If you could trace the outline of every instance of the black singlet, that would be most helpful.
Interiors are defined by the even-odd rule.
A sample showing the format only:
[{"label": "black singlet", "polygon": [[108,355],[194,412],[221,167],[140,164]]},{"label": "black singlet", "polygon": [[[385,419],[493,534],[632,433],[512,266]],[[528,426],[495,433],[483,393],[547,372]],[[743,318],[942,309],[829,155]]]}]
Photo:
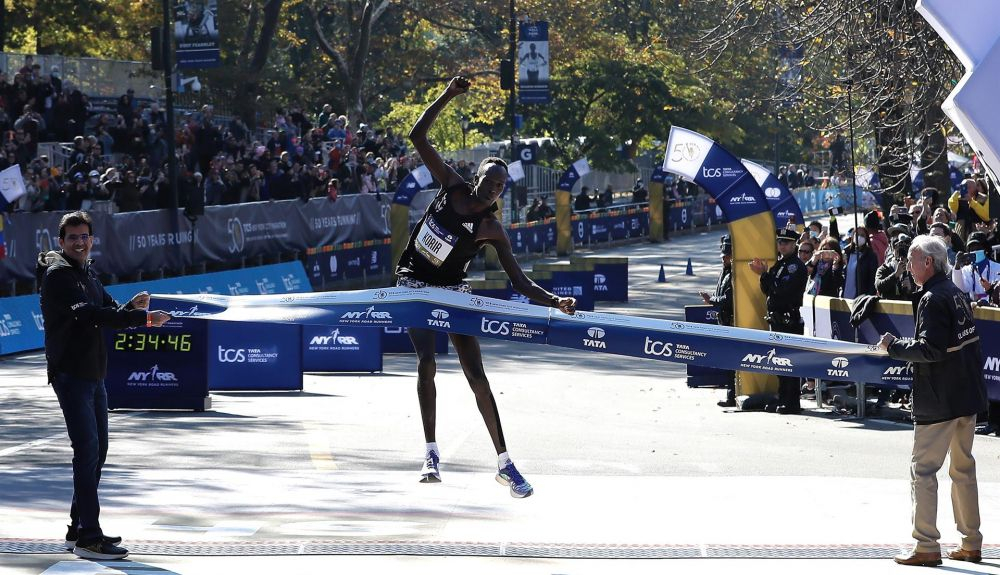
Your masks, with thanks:
[{"label": "black singlet", "polygon": [[396,269],[396,276],[411,278],[434,286],[446,286],[459,284],[465,279],[467,267],[481,247],[475,240],[482,220],[493,215],[489,209],[479,214],[461,215],[456,212],[448,195],[453,191],[471,195],[473,189],[467,181],[439,191],[416,225],[402,254]]}]

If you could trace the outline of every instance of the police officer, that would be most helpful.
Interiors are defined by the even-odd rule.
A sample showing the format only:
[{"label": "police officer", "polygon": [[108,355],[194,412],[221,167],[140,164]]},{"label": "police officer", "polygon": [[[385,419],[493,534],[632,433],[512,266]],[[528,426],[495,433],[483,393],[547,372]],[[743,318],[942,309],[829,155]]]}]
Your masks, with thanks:
[{"label": "police officer", "polygon": [[[704,291],[699,293],[705,303],[714,307],[717,312],[718,325],[733,326],[733,299],[732,276],[732,241],[729,235],[720,237],[720,256],[722,260],[723,266],[714,295]],[[721,407],[736,407],[734,382],[730,382],[727,386],[727,395],[725,400],[716,403]]]},{"label": "police officer", "polygon": [[[808,275],[805,266],[797,256],[796,241],[799,235],[794,229],[782,228],[777,230],[776,237],[779,260],[768,270],[764,261],[755,257],[749,264],[752,271],[760,276],[760,286],[766,297],[767,320],[771,330],[775,332],[802,334],[803,329],[800,309]],[[779,376],[778,403],[775,410],[783,414],[795,414],[801,412],[799,378]]]}]

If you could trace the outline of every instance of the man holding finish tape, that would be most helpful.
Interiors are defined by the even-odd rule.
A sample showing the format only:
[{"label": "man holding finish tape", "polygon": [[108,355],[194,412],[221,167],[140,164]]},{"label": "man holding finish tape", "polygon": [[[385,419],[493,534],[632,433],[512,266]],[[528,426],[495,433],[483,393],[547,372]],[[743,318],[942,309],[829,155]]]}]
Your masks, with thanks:
[{"label": "man holding finish tape", "polygon": [[102,560],[124,558],[129,552],[120,546],[121,538],[104,535],[99,520],[100,506],[97,493],[103,465],[108,453],[108,404],[104,381],[107,369],[107,353],[102,328],[160,327],[172,317],[164,311],[147,311],[151,297],[145,292],[138,293],[125,305],[119,305],[103,287],[89,257],[94,243],[92,218],[85,212],[78,211],[63,215],[59,227],[59,244],[62,250],[39,254],[36,271],[45,330],[45,347],[48,381],[53,387],[62,410],[73,450],[73,497],[65,546],[79,557]]}]

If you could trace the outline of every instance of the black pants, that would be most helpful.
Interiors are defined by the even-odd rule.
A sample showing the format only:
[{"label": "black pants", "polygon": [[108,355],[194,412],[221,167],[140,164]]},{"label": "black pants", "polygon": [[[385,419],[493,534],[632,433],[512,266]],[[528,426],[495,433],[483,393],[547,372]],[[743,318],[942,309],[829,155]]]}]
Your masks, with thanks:
[{"label": "black pants", "polygon": [[[801,378],[786,376],[778,376],[779,383],[778,392],[778,405],[794,409],[800,409],[801,382]],[[769,323],[771,331],[791,334],[802,335],[803,329],[800,318],[793,317],[791,323],[787,324]]]}]

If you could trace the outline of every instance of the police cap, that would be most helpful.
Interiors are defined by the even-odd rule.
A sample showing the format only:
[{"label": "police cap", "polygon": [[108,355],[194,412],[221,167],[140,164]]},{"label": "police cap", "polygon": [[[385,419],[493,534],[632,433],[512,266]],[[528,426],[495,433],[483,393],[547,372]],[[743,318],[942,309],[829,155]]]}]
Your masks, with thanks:
[{"label": "police cap", "polygon": [[781,240],[797,241],[799,237],[799,233],[795,230],[787,228],[778,228],[776,231],[776,239],[780,241]]}]

